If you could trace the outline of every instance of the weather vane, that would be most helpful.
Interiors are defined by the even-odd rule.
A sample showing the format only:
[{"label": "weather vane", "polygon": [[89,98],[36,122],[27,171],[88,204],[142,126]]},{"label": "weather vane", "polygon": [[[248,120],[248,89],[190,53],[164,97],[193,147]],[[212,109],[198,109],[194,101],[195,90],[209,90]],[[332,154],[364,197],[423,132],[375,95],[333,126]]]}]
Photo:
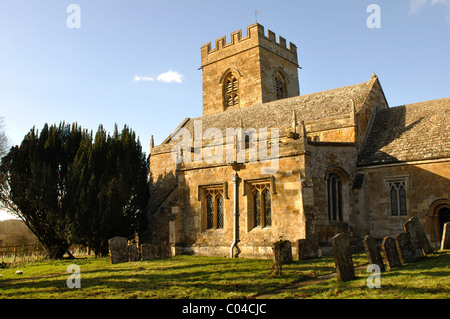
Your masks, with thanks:
[{"label": "weather vane", "polygon": [[258,22],[257,17],[257,16],[260,11],[261,10],[255,10],[255,16],[256,24]]}]

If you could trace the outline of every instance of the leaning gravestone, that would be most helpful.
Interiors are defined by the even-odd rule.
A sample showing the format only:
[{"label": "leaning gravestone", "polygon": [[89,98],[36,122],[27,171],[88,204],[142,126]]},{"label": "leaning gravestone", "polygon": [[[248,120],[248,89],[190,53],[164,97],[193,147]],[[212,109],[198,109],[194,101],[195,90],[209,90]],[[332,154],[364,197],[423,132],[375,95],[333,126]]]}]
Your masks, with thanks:
[{"label": "leaning gravestone", "polygon": [[395,241],[392,237],[384,237],[383,241],[381,246],[385,257],[386,262],[390,269],[401,266],[402,265],[397,249]]},{"label": "leaning gravestone", "polygon": [[411,239],[409,234],[405,232],[396,235],[395,238],[396,245],[399,256],[403,264],[408,263],[415,261],[416,257],[415,251],[413,247]]},{"label": "leaning gravestone", "polygon": [[385,267],[383,261],[380,251],[375,240],[376,239],[369,235],[366,235],[363,240],[363,242],[365,250],[368,260],[369,264],[375,264],[379,266],[380,267],[380,271],[385,271]]},{"label": "leaning gravestone", "polygon": [[424,254],[429,254],[433,252],[433,249],[432,249],[425,232],[420,221],[418,217],[414,216],[404,223],[403,227],[406,232],[410,234],[410,235],[414,250],[416,251],[416,257],[423,257]]},{"label": "leaning gravestone", "polygon": [[444,224],[443,228],[443,232],[441,244],[441,250],[448,249],[450,249],[450,222],[448,222]]},{"label": "leaning gravestone", "polygon": [[115,237],[110,239],[109,238],[108,244],[109,242],[109,251],[111,260],[111,264],[114,264],[122,262],[128,262],[129,257],[128,252],[128,243],[127,238],[123,237]]},{"label": "leaning gravestone", "polygon": [[136,244],[130,244],[129,246],[128,244],[129,260],[130,261],[139,261],[140,259],[139,252],[137,247]]},{"label": "leaning gravestone", "polygon": [[301,260],[318,257],[318,255],[319,245],[317,241],[313,239],[300,239],[297,241],[298,245],[298,259]]},{"label": "leaning gravestone", "polygon": [[338,281],[347,281],[355,279],[355,275],[350,246],[349,240],[349,236],[345,233],[339,233],[332,238],[332,242],[334,258],[335,262]]}]

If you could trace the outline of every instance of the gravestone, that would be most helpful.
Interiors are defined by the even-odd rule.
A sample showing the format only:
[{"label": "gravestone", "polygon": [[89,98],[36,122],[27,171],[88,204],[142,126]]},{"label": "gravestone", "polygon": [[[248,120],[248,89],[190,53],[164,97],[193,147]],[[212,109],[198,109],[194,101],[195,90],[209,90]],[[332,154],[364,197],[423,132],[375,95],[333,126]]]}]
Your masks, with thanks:
[{"label": "gravestone", "polygon": [[386,262],[390,269],[402,266],[402,265],[397,249],[395,241],[392,237],[384,237],[383,241],[381,246],[385,257]]},{"label": "gravestone", "polygon": [[128,262],[129,257],[128,252],[128,243],[127,238],[123,237],[115,237],[108,240],[109,247],[109,251],[111,262],[111,264],[114,264],[122,262]]},{"label": "gravestone", "polygon": [[370,264],[375,264],[379,266],[380,267],[380,271],[385,271],[385,267],[383,261],[380,251],[375,240],[376,239],[369,235],[366,235],[363,240],[363,243],[368,260],[369,265]]},{"label": "gravestone", "polygon": [[273,253],[273,259],[275,267],[279,268],[281,271],[281,266],[284,264],[291,263],[293,259],[292,256],[292,250],[290,241],[286,240],[281,240],[276,242],[272,245]]},{"label": "gravestone", "polygon": [[416,251],[416,257],[422,257],[426,254],[429,254],[433,252],[433,249],[432,249],[425,232],[420,221],[418,217],[414,216],[404,223],[403,227],[405,231],[410,235],[414,250]]},{"label": "gravestone", "polygon": [[140,249],[142,260],[158,259],[165,258],[170,258],[171,256],[171,249],[169,245],[158,245],[147,243],[143,243],[145,244],[141,244]]},{"label": "gravestone", "polygon": [[142,260],[146,260],[155,259],[159,258],[160,253],[159,252],[159,246],[147,243],[143,243],[145,244],[141,244],[140,249]]},{"label": "gravestone", "polygon": [[446,222],[443,227],[443,231],[441,243],[441,250],[448,249],[450,249],[450,222]]},{"label": "gravestone", "polygon": [[140,257],[138,249],[136,244],[130,244],[128,245],[129,261],[139,261],[140,259]]},{"label": "gravestone", "polygon": [[301,260],[318,257],[318,255],[319,245],[317,241],[312,239],[300,239],[297,241],[298,245],[298,259]]},{"label": "gravestone", "polygon": [[401,233],[400,233],[395,236],[395,240],[398,253],[400,259],[403,264],[408,263],[415,261],[416,257],[415,251],[413,247],[411,239],[409,234],[405,232]]},{"label": "gravestone", "polygon": [[338,281],[342,282],[351,280],[355,279],[355,273],[352,258],[351,252],[350,248],[349,237],[346,233],[339,233],[332,238],[332,242],[334,258],[335,262]]}]

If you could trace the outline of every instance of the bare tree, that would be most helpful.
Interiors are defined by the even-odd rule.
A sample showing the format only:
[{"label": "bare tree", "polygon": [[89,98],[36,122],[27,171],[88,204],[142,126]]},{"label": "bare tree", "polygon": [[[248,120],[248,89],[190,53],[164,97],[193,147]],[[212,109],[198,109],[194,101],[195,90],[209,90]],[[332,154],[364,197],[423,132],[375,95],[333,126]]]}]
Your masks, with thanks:
[{"label": "bare tree", "polygon": [[4,129],[3,119],[4,118],[0,117],[0,158],[4,156],[7,152],[9,147],[9,140]]}]

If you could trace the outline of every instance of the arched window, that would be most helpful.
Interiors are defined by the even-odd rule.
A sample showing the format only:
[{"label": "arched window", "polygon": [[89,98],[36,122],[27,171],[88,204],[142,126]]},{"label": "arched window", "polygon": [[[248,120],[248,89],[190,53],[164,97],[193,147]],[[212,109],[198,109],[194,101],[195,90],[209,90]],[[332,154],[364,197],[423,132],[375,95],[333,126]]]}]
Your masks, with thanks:
[{"label": "arched window", "polygon": [[329,173],[327,179],[328,206],[328,216],[329,220],[339,221],[343,221],[343,211],[342,188],[342,180],[340,176],[334,173]]},{"label": "arched window", "polygon": [[279,70],[275,74],[275,80],[274,78],[275,86],[276,99],[283,99],[287,97],[287,95],[286,82],[284,77]]},{"label": "arched window", "polygon": [[252,185],[253,206],[254,214],[253,213],[254,221],[254,227],[268,227],[272,225],[271,221],[271,202],[270,183],[260,183]]},{"label": "arched window", "polygon": [[390,182],[389,185],[390,189],[391,209],[391,215],[394,216],[403,215],[407,215],[407,207],[406,186],[406,182],[404,181],[397,181],[395,182]]},{"label": "arched window", "polygon": [[224,85],[224,96],[225,108],[227,108],[238,105],[239,103],[238,87],[239,87],[238,79],[235,74],[231,73],[225,78]]},{"label": "arched window", "polygon": [[206,229],[220,229],[224,228],[224,200],[223,191],[219,189],[208,189],[205,191],[206,199]]}]

